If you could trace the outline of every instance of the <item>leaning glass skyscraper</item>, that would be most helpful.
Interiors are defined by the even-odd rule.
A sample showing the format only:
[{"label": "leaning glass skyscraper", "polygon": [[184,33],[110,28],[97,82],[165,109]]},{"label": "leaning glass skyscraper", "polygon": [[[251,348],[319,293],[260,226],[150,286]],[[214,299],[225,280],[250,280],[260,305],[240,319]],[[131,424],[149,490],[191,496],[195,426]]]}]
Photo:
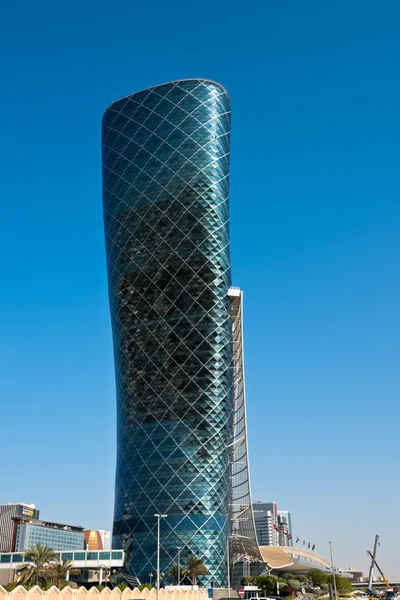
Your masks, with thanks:
[{"label": "leaning glass skyscraper", "polygon": [[176,562],[179,547],[182,564],[190,554],[204,559],[209,574],[202,579],[220,587],[227,584],[227,538],[231,529],[231,447],[234,433],[234,381],[231,303],[228,294],[231,283],[229,244],[229,211],[230,102],[227,92],[217,83],[199,79],[189,79],[156,86],[118,100],[108,107],[103,117],[103,190],[107,261],[117,389],[117,465],[113,544],[126,550],[127,570],[145,582],[156,567],[157,514],[167,515],[161,522],[161,570],[167,573]]}]

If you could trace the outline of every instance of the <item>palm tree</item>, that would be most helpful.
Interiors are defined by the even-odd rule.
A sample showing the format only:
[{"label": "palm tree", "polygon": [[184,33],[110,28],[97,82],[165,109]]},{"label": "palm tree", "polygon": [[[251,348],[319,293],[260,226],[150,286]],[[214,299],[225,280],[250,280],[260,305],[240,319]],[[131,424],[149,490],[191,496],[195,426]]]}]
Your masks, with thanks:
[{"label": "palm tree", "polygon": [[167,574],[167,576],[173,578],[174,582],[178,582],[178,565],[176,564],[174,564],[171,569]]},{"label": "palm tree", "polygon": [[18,584],[25,585],[30,585],[35,580],[36,568],[35,566],[29,563],[25,563],[19,567],[18,566],[17,573],[17,580]]},{"label": "palm tree", "polygon": [[53,549],[46,545],[39,544],[24,552],[25,563],[19,567],[17,571],[18,575],[18,581],[22,583],[30,584],[34,581],[38,586],[40,577],[44,578],[50,562],[56,560],[56,555]]},{"label": "palm tree", "polygon": [[196,585],[198,575],[207,575],[208,571],[202,559],[195,556],[190,556],[184,569],[184,572],[191,575],[192,581],[192,585]]},{"label": "palm tree", "polygon": [[58,557],[55,561],[50,563],[48,570],[48,576],[54,586],[60,588],[62,581],[65,580],[68,574],[72,575],[76,575],[80,573],[80,569],[73,568],[73,562],[65,558],[61,563]]}]

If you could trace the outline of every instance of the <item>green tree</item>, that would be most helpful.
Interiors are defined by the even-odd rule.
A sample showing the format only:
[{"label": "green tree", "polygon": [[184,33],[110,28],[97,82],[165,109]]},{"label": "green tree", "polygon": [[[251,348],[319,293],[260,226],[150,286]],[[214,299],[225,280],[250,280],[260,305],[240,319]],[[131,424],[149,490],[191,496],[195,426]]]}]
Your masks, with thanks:
[{"label": "green tree", "polygon": [[[175,584],[189,583],[190,585],[190,573],[188,572],[186,567],[180,568],[180,571],[178,575],[178,566],[176,563],[170,570],[167,574],[167,577],[171,577],[174,580]],[[177,580],[180,579],[180,581]]]},{"label": "green tree", "polygon": [[47,576],[51,583],[57,587],[60,588],[63,581],[66,580],[67,575],[78,575],[80,572],[80,570],[73,567],[72,561],[65,559],[61,562],[58,558],[49,564],[47,571]]},{"label": "green tree", "polygon": [[295,580],[300,582],[304,582],[307,581],[307,577],[306,576],[301,574],[296,574],[286,573],[282,575],[282,578],[286,580],[284,581],[289,581],[289,580],[293,581]]},{"label": "green tree", "polygon": [[324,573],[318,569],[311,569],[309,573],[309,577],[310,577],[313,584],[317,586],[321,586],[324,583],[328,583],[328,575]]},{"label": "green tree", "polygon": [[144,589],[151,590],[152,588],[152,587],[150,583],[144,583],[139,586],[138,585],[138,590],[141,591],[146,590]]},{"label": "green tree", "polygon": [[[350,582],[350,581],[343,577],[336,575],[335,574],[336,586],[338,593],[344,593],[351,592],[352,590],[352,586]],[[328,577],[327,575],[328,583],[330,583],[333,587],[334,583],[333,580],[333,575],[329,575]]]},{"label": "green tree", "polygon": [[286,581],[284,579],[269,575],[265,576],[260,576],[253,578],[253,584],[257,585],[262,592],[262,596],[268,596],[275,595],[277,591],[277,584],[286,584]]},{"label": "green tree", "polygon": [[282,575],[282,578],[286,581],[298,581],[303,582],[307,581],[307,577],[303,575],[299,574],[286,573]]},{"label": "green tree", "polygon": [[[179,565],[175,564],[173,566],[167,574],[167,577],[171,577],[177,585],[178,581],[178,566]],[[179,573],[180,577],[182,574],[183,573]]]},{"label": "green tree", "polygon": [[301,582],[305,582],[307,581],[307,577],[305,575],[299,574],[294,574],[292,579]]},{"label": "green tree", "polygon": [[37,544],[37,545],[24,552],[25,563],[19,567],[17,571],[18,577],[18,583],[30,585],[34,583],[38,586],[40,581],[43,585],[46,581],[50,565],[50,563],[56,561],[56,555],[53,549],[46,545]]},{"label": "green tree", "polygon": [[197,581],[197,577],[203,575],[207,575],[208,571],[202,559],[195,556],[189,556],[187,563],[183,570],[182,574],[185,575],[190,574],[192,581],[192,585],[196,585]]}]

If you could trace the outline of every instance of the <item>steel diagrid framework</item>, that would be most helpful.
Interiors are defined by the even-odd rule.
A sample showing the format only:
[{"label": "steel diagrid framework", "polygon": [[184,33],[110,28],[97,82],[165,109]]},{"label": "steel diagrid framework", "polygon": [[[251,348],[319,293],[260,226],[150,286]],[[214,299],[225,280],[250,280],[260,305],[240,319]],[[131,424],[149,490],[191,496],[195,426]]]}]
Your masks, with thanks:
[{"label": "steel diagrid framework", "polygon": [[126,569],[146,582],[156,567],[156,513],[169,515],[161,520],[161,570],[167,573],[176,561],[177,546],[181,548],[181,561],[194,554],[203,559],[209,572],[200,583],[224,587],[227,582],[227,537],[230,531],[230,446],[233,434],[233,394],[231,305],[227,294],[231,284],[228,221],[230,130],[230,105],[227,93],[220,85],[206,80],[195,79],[173,82],[145,90],[117,101],[106,110],[103,120],[103,190],[107,261],[116,376],[118,437],[113,545],[126,550]]},{"label": "steel diagrid framework", "polygon": [[243,570],[243,575],[250,575],[250,562],[263,561],[257,541],[251,497],[248,457],[245,389],[244,376],[243,337],[243,292],[237,288],[231,288],[228,292],[232,308],[233,358],[234,388],[234,410],[232,460],[231,535],[230,543],[232,562],[241,561],[248,568]]}]

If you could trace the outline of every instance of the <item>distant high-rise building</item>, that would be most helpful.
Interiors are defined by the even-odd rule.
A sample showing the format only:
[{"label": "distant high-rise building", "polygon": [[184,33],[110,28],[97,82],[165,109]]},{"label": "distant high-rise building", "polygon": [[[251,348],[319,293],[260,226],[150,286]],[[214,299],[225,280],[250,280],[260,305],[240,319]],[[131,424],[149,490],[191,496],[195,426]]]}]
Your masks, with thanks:
[{"label": "distant high-rise building", "polygon": [[0,552],[9,552],[13,550],[13,542],[14,524],[13,517],[30,517],[35,519],[39,519],[39,510],[36,509],[34,504],[18,503],[7,503],[9,504],[0,505]]},{"label": "distant high-rise building", "polygon": [[293,546],[293,539],[292,528],[291,513],[288,511],[284,511],[278,510],[279,534],[279,546]]},{"label": "distant high-rise building", "polygon": [[84,527],[63,524],[23,517],[14,517],[15,527],[15,541],[12,550],[16,552],[22,552],[38,544],[47,545],[55,551],[80,550],[85,550]]},{"label": "distant high-rise building", "polygon": [[[103,119],[103,198],[110,307],[112,323],[117,391],[117,458],[113,545],[126,551],[126,570],[146,582],[157,563],[157,514],[161,517],[161,570],[168,572],[176,562],[177,547],[181,547],[181,561],[193,554],[203,559],[209,573],[201,581],[218,587],[227,586],[227,543],[232,532],[234,553],[242,556],[250,552],[261,558],[255,537],[248,479],[242,356],[234,347],[241,344],[241,291],[228,295],[231,286],[229,212],[230,99],[225,89],[217,83],[202,79],[187,79],[156,86],[117,100],[106,109]],[[246,520],[246,535],[240,535]]]},{"label": "distant high-rise building", "polygon": [[260,546],[279,546],[279,533],[278,528],[279,524],[278,519],[278,505],[274,502],[267,503],[261,502],[255,502],[253,505],[253,509],[257,539]]}]

